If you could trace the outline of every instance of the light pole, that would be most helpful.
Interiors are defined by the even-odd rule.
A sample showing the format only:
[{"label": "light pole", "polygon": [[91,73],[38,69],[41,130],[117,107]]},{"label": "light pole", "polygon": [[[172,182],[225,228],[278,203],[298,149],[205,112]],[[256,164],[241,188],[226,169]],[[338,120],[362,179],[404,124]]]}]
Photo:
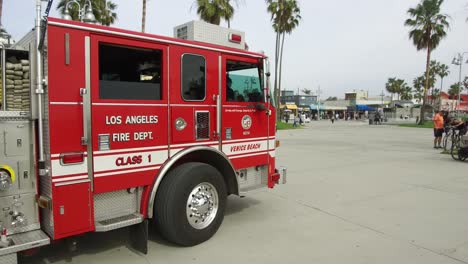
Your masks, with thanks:
[{"label": "light pole", "polygon": [[[457,115],[458,115],[460,108],[460,96],[462,88],[462,80],[461,82],[462,76],[462,67],[464,59],[464,55],[467,54],[468,54],[468,52],[457,53],[456,57],[453,58],[452,63],[453,64],[459,66],[459,75],[458,92],[457,105],[456,103]],[[468,61],[467,62],[468,64]]]},{"label": "light pole", "polygon": [[317,120],[320,120],[320,95],[322,92],[320,88],[320,86],[318,86],[317,93],[317,113],[318,115]]},{"label": "light pole", "polygon": [[69,5],[73,3],[77,5],[78,7],[78,19],[82,22],[95,22],[95,17],[93,13],[91,2],[90,0],[86,0],[85,3],[82,8],[78,1],[74,0],[68,1],[65,7],[65,11],[62,17],[63,19],[68,20],[73,20],[70,14],[69,9]]},{"label": "light pole", "polygon": [[384,104],[384,100],[383,100],[385,93],[384,95],[383,89],[380,95],[381,97],[381,104],[382,110],[383,112]]},{"label": "light pole", "polygon": [[142,31],[144,34],[145,30],[146,14],[146,1],[148,0],[143,0],[142,15]]}]

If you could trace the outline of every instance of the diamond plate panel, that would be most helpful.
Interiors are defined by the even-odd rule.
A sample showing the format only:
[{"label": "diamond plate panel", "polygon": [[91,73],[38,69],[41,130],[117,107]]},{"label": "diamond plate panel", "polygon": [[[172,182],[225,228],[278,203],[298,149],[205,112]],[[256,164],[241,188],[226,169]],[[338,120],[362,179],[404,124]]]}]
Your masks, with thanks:
[{"label": "diamond plate panel", "polygon": [[206,111],[201,112],[197,111],[196,114],[196,139],[209,139],[210,137],[210,123],[209,112],[204,112]]},{"label": "diamond plate panel", "polygon": [[268,172],[267,174],[268,166],[262,166],[257,168],[255,167],[239,170],[237,174],[236,173],[239,186],[239,190],[242,192],[252,191],[257,189],[266,187],[268,182]]},{"label": "diamond plate panel", "polygon": [[43,196],[51,198],[52,196],[52,180],[50,176],[40,176],[39,189],[40,187],[40,194]]},{"label": "diamond plate panel", "polygon": [[[44,152],[46,159],[46,168],[51,168],[51,163],[50,156],[51,158],[50,147],[49,112],[49,99],[47,85],[44,88],[43,103],[44,108],[43,135]],[[42,228],[49,236],[54,237],[54,225],[52,211],[48,209],[41,209],[41,222]],[[46,176],[39,176],[39,182],[40,194],[49,198],[52,200],[53,199],[52,190],[52,179],[50,175]],[[48,67],[47,54],[44,54],[44,65],[43,69],[44,73],[44,78],[47,79],[48,73]]]},{"label": "diamond plate panel", "polygon": [[130,193],[126,190],[124,190],[94,195],[94,203],[95,221],[97,222],[101,221],[115,218],[128,215],[139,212],[139,202],[137,198],[140,191],[138,188],[134,193]]},{"label": "diamond plate panel", "polygon": [[17,234],[31,231],[40,229],[40,225],[39,223],[35,223],[30,225],[29,225],[25,227],[14,228],[8,229],[8,235]]},{"label": "diamond plate panel", "polygon": [[0,248],[0,256],[6,255],[18,252],[25,250],[42,246],[50,244],[50,238],[40,230],[31,231],[30,232],[13,235],[8,237],[12,242],[12,245],[5,248]]},{"label": "diamond plate panel", "polygon": [[54,237],[54,224],[52,215],[52,211],[49,209],[41,209],[41,224],[42,230],[44,230],[50,237]]},{"label": "diamond plate panel", "polygon": [[144,219],[142,215],[138,214],[131,214],[133,215],[128,215],[115,218],[107,220],[104,220],[96,223],[96,232],[105,232],[125,227],[141,223]]},{"label": "diamond plate panel", "polygon": [[1,256],[0,257],[0,263],[5,264],[17,264],[17,254],[15,253],[10,254]]},{"label": "diamond plate panel", "polygon": [[[54,226],[52,214],[52,210],[45,208],[47,209],[40,209],[41,223],[42,228],[49,236],[53,237],[54,235],[54,230],[53,226]],[[39,184],[40,194],[51,199],[52,195],[52,178],[49,176],[39,176]]]},{"label": "diamond plate panel", "polygon": [[12,120],[28,120],[30,116],[28,112],[22,111],[0,111],[0,117],[3,121],[3,119]]}]

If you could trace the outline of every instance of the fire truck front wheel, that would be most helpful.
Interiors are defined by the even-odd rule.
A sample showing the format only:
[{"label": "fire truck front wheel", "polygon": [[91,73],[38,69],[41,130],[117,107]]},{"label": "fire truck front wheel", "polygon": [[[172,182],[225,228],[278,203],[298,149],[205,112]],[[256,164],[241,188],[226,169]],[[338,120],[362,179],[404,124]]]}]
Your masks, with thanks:
[{"label": "fire truck front wheel", "polygon": [[158,189],[155,202],[155,218],[156,224],[161,235],[169,241],[182,246],[194,246],[207,240],[214,235],[223,221],[227,195],[226,185],[220,172],[210,165],[196,162],[182,164],[171,171],[166,175]]}]

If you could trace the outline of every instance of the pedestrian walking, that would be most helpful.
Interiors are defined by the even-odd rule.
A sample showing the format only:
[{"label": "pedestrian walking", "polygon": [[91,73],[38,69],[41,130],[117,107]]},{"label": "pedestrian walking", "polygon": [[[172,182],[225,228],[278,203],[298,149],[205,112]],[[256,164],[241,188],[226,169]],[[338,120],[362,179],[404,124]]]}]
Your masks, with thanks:
[{"label": "pedestrian walking", "polygon": [[293,127],[297,127],[299,122],[299,117],[298,116],[294,116],[294,118]]}]

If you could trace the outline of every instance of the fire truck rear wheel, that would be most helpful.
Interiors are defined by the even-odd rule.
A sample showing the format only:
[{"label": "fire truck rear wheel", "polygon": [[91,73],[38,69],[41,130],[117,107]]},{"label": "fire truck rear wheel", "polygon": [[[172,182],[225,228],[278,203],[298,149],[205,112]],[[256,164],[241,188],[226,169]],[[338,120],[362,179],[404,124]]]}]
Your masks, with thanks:
[{"label": "fire truck rear wheel", "polygon": [[161,235],[169,241],[182,246],[193,246],[203,242],[211,238],[217,231],[223,220],[226,203],[227,192],[225,183],[222,176],[219,171],[212,166],[204,163],[191,162],[180,165],[171,171],[166,176],[159,187],[155,203],[155,216],[156,224]]}]

